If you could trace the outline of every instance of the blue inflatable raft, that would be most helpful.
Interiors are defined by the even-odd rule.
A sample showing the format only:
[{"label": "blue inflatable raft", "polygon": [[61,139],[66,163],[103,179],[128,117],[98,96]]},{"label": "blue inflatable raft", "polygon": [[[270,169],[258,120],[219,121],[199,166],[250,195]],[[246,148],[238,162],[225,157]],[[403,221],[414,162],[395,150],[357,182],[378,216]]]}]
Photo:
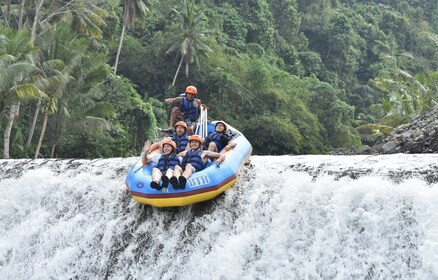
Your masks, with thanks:
[{"label": "blue inflatable raft", "polygon": [[[234,185],[244,164],[246,163],[250,156],[252,151],[251,145],[242,133],[227,124],[228,128],[228,132],[232,137],[232,141],[238,145],[230,150],[225,152],[226,158],[218,167],[215,163],[209,161],[208,166],[204,169],[195,173],[189,178],[185,189],[174,189],[170,184],[167,189],[157,190],[150,187],[152,169],[155,165],[154,162],[142,167],[142,163],[140,159],[132,168],[128,174],[126,180],[126,184],[129,192],[134,199],[140,203],[159,207],[182,206],[204,201],[212,199]],[[216,121],[207,124],[207,131],[213,133]],[[156,150],[151,154],[160,152]]]}]

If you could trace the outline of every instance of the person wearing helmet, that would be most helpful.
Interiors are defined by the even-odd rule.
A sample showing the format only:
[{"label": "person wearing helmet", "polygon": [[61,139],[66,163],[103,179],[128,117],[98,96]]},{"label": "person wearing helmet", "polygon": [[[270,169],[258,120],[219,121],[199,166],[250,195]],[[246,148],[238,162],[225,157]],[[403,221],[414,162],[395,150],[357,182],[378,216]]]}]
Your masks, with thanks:
[{"label": "person wearing helmet", "polygon": [[188,142],[189,142],[188,138],[187,129],[187,124],[183,121],[179,121],[175,124],[174,129],[175,131],[171,137],[171,138],[177,145],[176,153],[179,153],[189,148]]},{"label": "person wearing helmet", "polygon": [[162,143],[166,141],[171,140],[175,142],[177,146],[175,153],[179,153],[189,148],[188,141],[187,129],[187,125],[184,121],[180,121],[175,124],[174,128],[173,133],[170,137],[167,137],[160,141],[151,145],[148,150],[152,150],[157,149],[162,145]]},{"label": "person wearing helmet", "polygon": [[225,160],[225,155],[216,152],[208,151],[203,151],[202,148],[203,138],[197,135],[191,135],[189,138],[189,149],[182,152],[178,155],[183,157],[181,166],[176,166],[174,173],[175,179],[172,178],[170,182],[174,188],[185,189],[186,184],[187,180],[193,173],[201,170],[205,168],[208,158],[216,158],[216,164],[220,165],[219,164]]},{"label": "person wearing helmet", "polygon": [[[163,188],[167,188],[170,180],[174,175],[174,170],[180,163],[178,156],[175,152],[177,147],[176,143],[170,139],[162,140],[161,149],[160,147],[161,155],[155,167],[152,168],[152,179],[150,187],[157,190],[161,190]],[[147,156],[152,146],[146,147],[145,155],[146,153],[144,160],[142,156],[142,161],[144,165],[148,163],[152,162],[152,158],[148,158]],[[160,186],[160,178],[162,183]]]},{"label": "person wearing helmet", "polygon": [[217,121],[215,125],[215,131],[207,136],[204,143],[204,148],[210,151],[216,152],[220,152],[224,149],[226,151],[230,150],[236,146],[236,143],[235,143],[231,141],[231,137],[227,135],[228,128],[227,127],[226,123],[222,121]]},{"label": "person wearing helmet", "polygon": [[200,99],[196,98],[198,92],[195,86],[187,86],[186,90],[184,95],[177,97],[164,99],[167,104],[177,105],[173,107],[170,116],[170,127],[174,127],[175,123],[178,121],[184,121],[188,126],[187,131],[189,135],[192,135],[194,131],[194,124],[197,120],[199,116],[200,111],[200,107],[202,104]]}]

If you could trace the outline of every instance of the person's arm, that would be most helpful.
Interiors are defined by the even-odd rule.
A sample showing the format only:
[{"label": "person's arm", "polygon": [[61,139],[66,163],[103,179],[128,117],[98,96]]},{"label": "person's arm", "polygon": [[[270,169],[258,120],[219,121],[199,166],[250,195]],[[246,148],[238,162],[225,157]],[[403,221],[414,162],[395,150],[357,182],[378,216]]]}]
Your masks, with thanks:
[{"label": "person's arm", "polygon": [[189,149],[187,149],[183,151],[178,154],[179,157],[184,157],[186,153]]},{"label": "person's arm", "polygon": [[221,152],[221,153],[224,152],[228,151],[237,146],[237,143],[233,142],[234,141],[229,141],[227,145],[225,146]]},{"label": "person's arm", "polygon": [[154,151],[155,149],[159,149],[164,141],[171,139],[171,137],[167,137],[162,140],[158,142],[152,144],[150,140],[147,140],[144,145],[143,150],[141,154],[141,158],[143,165],[146,165],[148,163],[152,162],[153,159],[147,157],[151,151]]},{"label": "person's arm", "polygon": [[190,143],[188,142],[184,150],[184,151],[188,151],[190,148]]},{"label": "person's arm", "polygon": [[201,158],[204,160],[205,157],[216,158],[215,163],[218,165],[225,160],[225,155],[220,153],[209,151],[207,150],[202,152]]},{"label": "person's arm", "polygon": [[149,150],[152,151],[156,149],[159,149],[164,141],[168,140],[172,140],[172,138],[171,137],[167,137],[163,139],[158,142],[154,143],[151,145]]},{"label": "person's arm", "polygon": [[203,148],[207,149],[206,150],[208,149],[211,142],[211,138],[210,136],[206,136],[203,143]]},{"label": "person's arm", "polygon": [[151,162],[152,162],[152,158],[149,158],[147,157],[151,149],[151,142],[150,140],[146,140],[141,155],[142,164],[145,165],[146,165]]},{"label": "person's arm", "polygon": [[150,157],[148,157],[148,153],[144,152],[142,152],[141,157],[142,163],[143,165],[147,165],[147,164],[152,162],[154,160]]},{"label": "person's arm", "polygon": [[196,107],[199,108],[200,108],[200,107],[202,104],[201,100],[196,98],[195,97],[194,102]]},{"label": "person's arm", "polygon": [[173,98],[168,98],[164,100],[167,104],[175,104],[180,105],[182,100],[182,97],[177,97]]}]

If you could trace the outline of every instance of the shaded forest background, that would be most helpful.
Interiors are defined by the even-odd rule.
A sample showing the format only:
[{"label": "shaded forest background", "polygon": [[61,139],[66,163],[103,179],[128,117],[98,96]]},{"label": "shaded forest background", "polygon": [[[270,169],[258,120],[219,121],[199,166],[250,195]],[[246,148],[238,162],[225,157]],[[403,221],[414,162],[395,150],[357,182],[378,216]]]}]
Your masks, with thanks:
[{"label": "shaded forest background", "polygon": [[157,127],[166,127],[169,108],[162,100],[178,95],[188,84],[198,87],[198,96],[209,108],[209,118],[225,120],[245,134],[252,144],[255,154],[307,154],[324,153],[336,148],[372,144],[397,126],[406,123],[438,103],[438,0],[367,0],[203,0],[156,1],[150,0],[64,0],[0,0],[0,119],[1,149],[3,158],[31,158],[43,157],[78,158],[113,157],[138,155],[145,139],[159,138]]}]

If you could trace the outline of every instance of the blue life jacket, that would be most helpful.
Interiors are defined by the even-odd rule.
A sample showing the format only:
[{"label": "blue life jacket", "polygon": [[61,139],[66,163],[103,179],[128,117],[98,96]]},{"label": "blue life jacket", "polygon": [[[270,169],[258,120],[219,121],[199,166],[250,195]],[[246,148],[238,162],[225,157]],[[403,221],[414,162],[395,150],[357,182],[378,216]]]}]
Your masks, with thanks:
[{"label": "blue life jacket", "polygon": [[214,132],[212,133],[206,137],[204,142],[205,146],[205,149],[208,149],[208,146],[210,142],[214,142],[216,146],[218,151],[220,151],[227,145],[230,140],[230,137],[225,134],[221,133]]},{"label": "blue life jacket", "polygon": [[156,166],[160,171],[164,173],[165,172],[170,168],[170,169],[174,170],[175,166],[180,164],[179,158],[178,158],[177,154],[173,153],[169,155],[163,154],[162,154],[158,161],[157,165]]},{"label": "blue life jacket", "polygon": [[183,169],[185,169],[187,164],[189,164],[190,163],[196,170],[197,171],[204,169],[205,165],[203,161],[202,160],[201,155],[203,151],[202,150],[198,150],[192,151],[194,150],[188,150],[183,158],[182,165]]},{"label": "blue life jacket", "polygon": [[177,144],[176,153],[178,153],[185,150],[187,146],[189,141],[188,142],[188,137],[187,133],[186,133],[181,136],[177,135],[179,134],[174,133],[172,136],[172,140]]},{"label": "blue life jacket", "polygon": [[182,105],[180,106],[180,110],[183,115],[183,117],[185,121],[188,120],[192,122],[195,122],[198,118],[199,114],[199,110],[198,109],[195,105],[194,103],[194,99],[190,100],[188,100],[185,96],[183,97],[182,98]]}]

